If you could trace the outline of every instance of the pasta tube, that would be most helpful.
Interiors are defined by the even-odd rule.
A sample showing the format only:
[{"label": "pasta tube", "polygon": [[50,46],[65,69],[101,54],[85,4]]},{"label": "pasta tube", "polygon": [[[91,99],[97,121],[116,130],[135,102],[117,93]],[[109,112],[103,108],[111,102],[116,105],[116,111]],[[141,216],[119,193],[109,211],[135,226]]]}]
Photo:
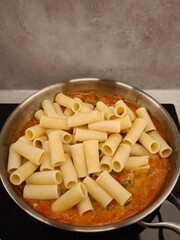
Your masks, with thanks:
[{"label": "pasta tube", "polygon": [[67,144],[70,143],[71,143],[72,139],[72,135],[69,133],[65,131],[61,130],[60,131],[62,139],[62,142]]},{"label": "pasta tube", "polygon": [[46,200],[57,199],[59,197],[60,193],[59,186],[57,185],[40,185],[30,184],[26,184],[23,190],[23,196],[25,199],[29,199]]},{"label": "pasta tube", "polygon": [[27,139],[25,135],[22,136],[17,140],[20,141],[27,143],[31,145],[33,145],[33,142],[32,141]]},{"label": "pasta tube", "polygon": [[45,129],[39,126],[41,125],[38,124],[36,125],[35,125],[26,129],[25,131],[25,135],[27,139],[32,141],[33,140],[36,138],[41,136],[45,134]]},{"label": "pasta tube", "polygon": [[103,156],[100,161],[100,165],[101,171],[105,171],[105,170],[109,172],[111,172],[112,168],[112,163],[111,165],[112,160],[112,156],[103,155]]},{"label": "pasta tube", "polygon": [[99,110],[97,111],[104,112],[104,117],[106,120],[110,120],[113,116],[114,118],[114,112],[108,107],[110,106],[107,106],[104,102],[100,101],[99,100],[96,104],[96,108]]},{"label": "pasta tube", "polygon": [[56,114],[63,116],[64,116],[64,114],[62,108],[58,103],[54,102],[53,101],[53,106],[55,110]]},{"label": "pasta tube", "polygon": [[94,108],[93,104],[87,102],[83,102],[80,98],[76,97],[75,96],[74,100],[79,101],[82,105],[86,106],[90,109],[93,110]]},{"label": "pasta tube", "polygon": [[100,119],[100,113],[96,110],[92,110],[94,111],[88,112],[79,113],[75,115],[69,117],[68,120],[69,127],[76,127],[87,124],[97,121],[101,120]]},{"label": "pasta tube", "polygon": [[121,126],[119,121],[113,120],[102,120],[104,121],[99,121],[92,123],[88,124],[88,129],[92,130],[103,131],[113,133],[119,133],[121,130]]},{"label": "pasta tube", "polygon": [[114,133],[112,134],[108,137],[108,138],[102,145],[101,151],[105,154],[109,156],[112,156],[115,152],[118,146],[122,140],[122,136],[118,133]]},{"label": "pasta tube", "polygon": [[144,132],[142,132],[141,136],[139,138],[139,142],[152,154],[154,154],[158,152],[160,147],[160,145],[158,141],[154,140],[151,136]]},{"label": "pasta tube", "polygon": [[106,171],[103,171],[98,177],[96,180],[96,181],[99,185],[100,186],[114,199],[121,205],[119,206],[123,206],[131,199],[132,195],[130,192],[129,192],[116,180]]},{"label": "pasta tube", "polygon": [[40,109],[36,111],[34,115],[35,118],[39,120],[41,120],[39,119],[43,116],[45,116],[45,114],[43,110],[41,109]]},{"label": "pasta tube", "polygon": [[28,178],[31,174],[37,170],[38,166],[38,165],[35,164],[30,161],[27,161],[27,162],[20,166],[18,169],[11,173],[10,178],[11,183],[13,183],[15,185],[19,185]]},{"label": "pasta tube", "polygon": [[85,185],[87,189],[87,190],[91,196],[105,208],[106,208],[108,204],[112,201],[112,197],[99,185],[96,181],[91,178],[92,177],[87,176],[83,181],[83,182]]},{"label": "pasta tube", "polygon": [[158,150],[159,155],[163,158],[166,158],[170,156],[172,152],[172,148],[169,145],[157,131],[152,131],[152,132],[148,134],[154,139],[159,142],[160,146],[159,151]]},{"label": "pasta tube", "polygon": [[77,204],[77,209],[80,216],[84,214],[82,213],[86,213],[85,212],[93,210],[93,207],[90,199],[88,195],[87,197],[86,197],[81,201]]},{"label": "pasta tube", "polygon": [[79,98],[74,98],[74,100],[79,101],[81,103],[81,107],[80,112],[89,112],[93,110],[94,110],[94,106],[92,104],[84,102]]},{"label": "pasta tube", "polygon": [[21,163],[22,159],[21,155],[17,153],[14,149],[14,143],[10,145],[8,159],[7,170],[9,174],[10,174],[21,166]]},{"label": "pasta tube", "polygon": [[68,117],[72,116],[74,114],[73,110],[69,109],[70,108],[65,108],[64,113],[65,116]]},{"label": "pasta tube", "polygon": [[42,128],[60,130],[69,130],[70,128],[68,124],[68,123],[67,119],[61,118],[57,118],[46,116],[42,116],[40,120],[40,125]]},{"label": "pasta tube", "polygon": [[80,111],[81,107],[81,103],[78,101],[77,101],[74,99],[62,93],[58,93],[56,96],[55,101],[61,105],[72,110],[73,112],[77,112]]},{"label": "pasta tube", "polygon": [[96,140],[89,140],[91,141],[87,141],[83,142],[84,149],[86,161],[88,174],[96,173],[101,171],[100,167],[99,156],[99,148],[98,141]]},{"label": "pasta tube", "polygon": [[116,105],[114,108],[114,113],[116,117],[122,117],[126,115],[127,113],[127,108],[125,106],[121,105]]},{"label": "pasta tube", "polygon": [[102,152],[102,148],[103,142],[99,142],[99,158],[100,158],[105,154]]},{"label": "pasta tube", "polygon": [[136,143],[132,146],[131,151],[130,155],[131,154],[132,155],[143,156],[144,155],[153,157],[152,156],[152,155],[145,147],[138,143]]},{"label": "pasta tube", "polygon": [[44,171],[53,170],[54,168],[52,165],[51,159],[50,156],[50,152],[49,141],[47,140],[43,142],[42,147],[46,152],[45,156],[40,166],[40,171]]},{"label": "pasta tube", "polygon": [[112,169],[116,172],[121,172],[124,167],[127,161],[130,154],[131,148],[128,144],[121,143],[118,148],[114,156],[113,155],[112,164]]},{"label": "pasta tube", "polygon": [[129,115],[126,115],[118,119],[120,121],[121,127],[121,131],[127,129],[128,129],[132,127],[132,123],[129,117]]},{"label": "pasta tube", "polygon": [[58,166],[62,164],[66,161],[64,152],[63,145],[61,138],[61,134],[60,131],[53,131],[48,134],[50,150],[50,154],[52,166],[54,167]]},{"label": "pasta tube", "polygon": [[64,153],[69,154],[71,156],[72,155],[71,152],[71,144],[63,144]]},{"label": "pasta tube", "polygon": [[46,185],[61,184],[62,180],[62,175],[60,171],[58,170],[51,170],[53,171],[36,172],[32,173],[26,180],[26,183],[30,184],[41,185]]},{"label": "pasta tube", "polygon": [[149,156],[132,156],[134,157],[129,157],[124,167],[126,169],[130,169],[139,168],[149,165]]},{"label": "pasta tube", "polygon": [[63,115],[56,113],[48,113],[47,116],[51,118],[63,119],[67,119],[69,117],[67,116],[63,113]]},{"label": "pasta tube", "polygon": [[77,128],[75,132],[75,141],[79,142],[80,141],[96,140],[98,140],[100,142],[104,142],[107,138],[107,133],[105,132],[93,130],[90,130],[81,128]]},{"label": "pasta tube", "polygon": [[128,132],[125,136],[123,140],[126,143],[131,145],[132,146],[136,143],[143,131],[147,124],[147,123],[144,119],[138,118],[137,117],[134,121],[132,126]]},{"label": "pasta tube", "polygon": [[[72,142],[72,138],[74,138],[71,136],[73,135],[68,132],[63,130],[58,130],[60,132],[61,138],[63,144],[68,144]],[[50,132],[55,131],[57,130],[48,130],[46,132],[47,136]]]},{"label": "pasta tube", "polygon": [[56,200],[55,200],[51,206],[51,210],[54,212],[62,212],[74,206],[80,202],[85,198],[87,197],[87,190],[85,186],[82,182],[78,182],[76,185],[67,191]]},{"label": "pasta tube", "polygon": [[42,163],[45,153],[45,151],[44,150],[33,146],[25,142],[19,140],[14,143],[14,150],[19,154],[25,158],[29,160],[37,165],[40,165]]},{"label": "pasta tube", "polygon": [[77,173],[78,178],[86,177],[88,175],[85,156],[84,150],[83,143],[81,143],[77,144],[71,145],[71,152],[74,165],[75,168]]},{"label": "pasta tube", "polygon": [[47,115],[50,113],[51,113],[55,114],[56,112],[54,108],[53,103],[48,99],[44,99],[41,104],[42,107],[46,116]]},{"label": "pasta tube", "polygon": [[61,171],[64,184],[67,189],[71,188],[75,185],[76,185],[78,181],[76,171],[72,162],[72,160],[69,154],[65,154],[66,161],[60,166],[60,169]]},{"label": "pasta tube", "polygon": [[136,113],[138,117],[143,119],[146,120],[147,124],[144,130],[146,132],[154,130],[156,130],[156,128],[147,110],[145,109],[147,108],[142,107],[140,109],[139,107],[136,111]]},{"label": "pasta tube", "polygon": [[43,142],[47,140],[48,139],[46,135],[42,135],[42,136],[35,138],[32,143],[33,145],[34,146],[40,148],[42,148]]},{"label": "pasta tube", "polygon": [[116,109],[117,106],[121,106],[121,107],[126,109],[127,113],[129,116],[131,121],[134,121],[136,117],[133,111],[129,108],[125,102],[121,99],[122,100],[118,100],[115,104],[114,106]]}]

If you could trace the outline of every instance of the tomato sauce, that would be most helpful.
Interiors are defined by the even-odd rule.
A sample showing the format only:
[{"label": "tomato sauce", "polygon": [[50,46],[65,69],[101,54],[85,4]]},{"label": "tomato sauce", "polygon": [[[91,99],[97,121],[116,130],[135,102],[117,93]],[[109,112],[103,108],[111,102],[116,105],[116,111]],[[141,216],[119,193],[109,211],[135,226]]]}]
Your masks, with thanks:
[{"label": "tomato sauce", "polygon": [[[132,170],[134,169],[123,170],[119,173],[111,172],[112,176],[120,183],[130,192],[132,193],[132,198],[130,202],[126,205],[122,207],[114,200],[110,203],[106,209],[99,204],[91,198],[94,209],[95,210],[84,213],[82,216],[79,216],[76,207],[70,209],[61,213],[55,213],[51,211],[51,205],[53,202],[53,200],[24,200],[38,212],[47,217],[56,221],[72,225],[85,226],[101,226],[109,224],[114,223],[120,222],[127,219],[144,210],[157,196],[166,180],[166,178],[170,168],[170,162],[168,158],[161,159],[159,155],[155,156],[157,157],[150,158],[150,169],[142,170]],[[116,101],[120,99],[118,96],[107,96],[103,95],[99,92],[93,90],[87,91],[79,92],[75,94],[71,94],[71,97],[77,97],[81,99],[85,102],[91,103],[95,105],[97,101],[102,101],[108,105],[113,105]],[[123,99],[134,112],[137,108],[136,104],[129,102],[125,99]],[[34,120],[28,122],[21,133],[22,134],[27,127],[34,124]],[[156,125],[157,129],[160,129],[157,120],[153,119],[154,124]],[[18,192],[22,194],[22,186],[18,188]]]}]

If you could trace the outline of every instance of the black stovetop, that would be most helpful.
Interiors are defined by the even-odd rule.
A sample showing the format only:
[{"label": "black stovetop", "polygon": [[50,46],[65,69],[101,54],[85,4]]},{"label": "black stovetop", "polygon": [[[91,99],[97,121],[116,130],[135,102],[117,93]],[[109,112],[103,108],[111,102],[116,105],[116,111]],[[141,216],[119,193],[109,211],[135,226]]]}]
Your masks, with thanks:
[{"label": "black stovetop", "polygon": [[[0,181],[0,240],[16,240],[14,239],[22,240],[53,240],[65,239],[84,240],[107,240],[111,239],[116,240],[124,239],[131,240],[160,240],[158,239],[167,240],[180,240],[180,236],[175,232],[169,229],[156,229],[144,228],[137,224],[133,224],[127,228],[98,233],[87,233],[64,231],[50,226],[40,222],[30,216],[19,207],[17,205],[11,198],[8,194]],[[180,214],[176,208],[168,202],[166,200],[153,214],[153,221],[172,221],[180,223]],[[18,104],[0,104],[0,130],[7,118],[17,105]],[[180,130],[179,120],[178,119],[175,108],[173,104],[162,104],[170,114],[174,120],[179,130]],[[180,178],[172,192],[179,201],[180,199]]]}]

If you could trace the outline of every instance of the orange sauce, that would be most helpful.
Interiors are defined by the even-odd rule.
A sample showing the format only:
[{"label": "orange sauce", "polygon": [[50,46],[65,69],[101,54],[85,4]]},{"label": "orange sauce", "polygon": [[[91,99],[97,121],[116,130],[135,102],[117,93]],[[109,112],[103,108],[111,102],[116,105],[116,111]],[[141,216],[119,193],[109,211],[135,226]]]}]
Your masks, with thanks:
[{"label": "orange sauce", "polygon": [[[156,198],[166,180],[167,175],[170,168],[170,162],[168,158],[162,159],[158,156],[155,158],[150,159],[150,170],[124,170],[119,173],[111,172],[112,176],[124,186],[128,191],[132,193],[132,198],[130,202],[124,207],[120,207],[118,203],[114,200],[110,203],[106,209],[105,209],[99,204],[91,198],[94,209],[95,210],[84,213],[82,216],[79,216],[76,207],[70,209],[61,213],[55,213],[51,211],[51,205],[53,202],[53,200],[24,200],[38,212],[47,217],[55,220],[59,222],[68,224],[72,225],[85,226],[101,226],[113,223],[117,223],[129,218],[142,211]],[[81,92],[71,95],[71,97],[79,97],[85,102],[91,103],[95,105],[97,101],[102,101],[108,105],[113,105],[116,101],[120,99],[118,96],[105,96],[98,92],[92,90],[85,92]],[[134,112],[137,108],[136,104],[129,102],[125,99],[123,99]],[[34,120],[28,122],[21,133],[22,134],[27,127],[34,124]],[[158,129],[160,129],[157,120],[153,119],[154,123]],[[22,197],[22,191],[23,185],[17,188]]]}]

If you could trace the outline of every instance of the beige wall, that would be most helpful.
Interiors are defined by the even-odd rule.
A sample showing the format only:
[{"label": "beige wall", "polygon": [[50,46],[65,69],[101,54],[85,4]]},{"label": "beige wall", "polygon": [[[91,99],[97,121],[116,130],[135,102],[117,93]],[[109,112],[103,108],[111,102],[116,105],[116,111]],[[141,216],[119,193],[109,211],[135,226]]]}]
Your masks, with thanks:
[{"label": "beige wall", "polygon": [[41,88],[54,83],[68,80],[73,78],[88,77],[108,78],[132,84],[138,87],[147,89],[152,88],[180,89],[180,0],[58,0],[0,0],[0,89],[22,88],[21,89]]}]

